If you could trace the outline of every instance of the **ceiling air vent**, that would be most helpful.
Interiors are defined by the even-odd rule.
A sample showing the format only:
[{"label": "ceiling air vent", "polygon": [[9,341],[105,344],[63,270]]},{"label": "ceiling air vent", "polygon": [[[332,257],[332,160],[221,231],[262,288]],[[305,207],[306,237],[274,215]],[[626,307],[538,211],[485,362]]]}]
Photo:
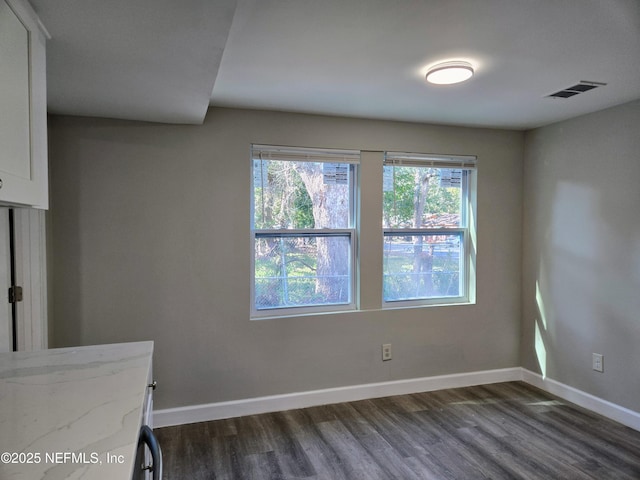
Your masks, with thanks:
[{"label": "ceiling air vent", "polygon": [[606,83],[583,81],[581,81],[577,84],[559,91],[549,95],[546,97],[557,98],[569,98],[574,96],[594,89],[606,85]]}]

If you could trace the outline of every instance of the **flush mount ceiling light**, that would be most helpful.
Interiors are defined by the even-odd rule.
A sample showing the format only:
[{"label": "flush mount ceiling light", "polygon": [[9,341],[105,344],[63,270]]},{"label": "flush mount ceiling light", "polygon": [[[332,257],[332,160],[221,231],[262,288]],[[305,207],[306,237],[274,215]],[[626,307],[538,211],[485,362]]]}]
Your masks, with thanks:
[{"label": "flush mount ceiling light", "polygon": [[469,79],[473,76],[474,72],[472,65],[470,63],[463,61],[451,61],[433,65],[435,66],[430,67],[426,75],[426,80],[430,83],[440,85],[445,85],[459,83]]}]

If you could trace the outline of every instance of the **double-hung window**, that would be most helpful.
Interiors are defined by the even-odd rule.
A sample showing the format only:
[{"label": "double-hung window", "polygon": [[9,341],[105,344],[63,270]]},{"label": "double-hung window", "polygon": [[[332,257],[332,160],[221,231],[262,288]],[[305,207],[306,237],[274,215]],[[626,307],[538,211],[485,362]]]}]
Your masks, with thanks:
[{"label": "double-hung window", "polygon": [[383,178],[383,303],[387,306],[460,303],[473,301],[475,293],[475,190],[476,158],[468,156],[445,156],[387,152],[385,156]]},{"label": "double-hung window", "polygon": [[252,315],[257,317],[355,309],[355,261],[356,231],[355,204],[356,178],[360,155],[358,151],[282,147],[261,145],[252,145],[252,220],[253,254]]}]

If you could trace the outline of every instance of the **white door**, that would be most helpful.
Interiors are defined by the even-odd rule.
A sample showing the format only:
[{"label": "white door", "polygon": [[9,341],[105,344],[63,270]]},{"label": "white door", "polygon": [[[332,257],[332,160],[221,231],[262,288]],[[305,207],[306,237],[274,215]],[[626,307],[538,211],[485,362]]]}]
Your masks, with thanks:
[{"label": "white door", "polygon": [[7,352],[13,350],[12,324],[12,310],[11,305],[8,300],[8,292],[11,285],[10,233],[9,222],[9,209],[2,207],[0,210],[0,352]]}]

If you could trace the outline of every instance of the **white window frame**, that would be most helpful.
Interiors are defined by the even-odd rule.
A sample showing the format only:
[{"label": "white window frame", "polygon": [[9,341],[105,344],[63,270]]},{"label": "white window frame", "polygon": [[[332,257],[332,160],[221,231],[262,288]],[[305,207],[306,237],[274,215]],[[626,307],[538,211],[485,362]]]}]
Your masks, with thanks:
[{"label": "white window frame", "polygon": [[[264,145],[253,144],[250,157],[251,163],[251,221],[251,283],[251,319],[258,319],[355,310],[357,309],[357,279],[358,211],[357,205],[358,167],[360,163],[360,151]],[[336,236],[341,237],[348,236],[350,244],[350,303],[323,305],[280,307],[263,309],[257,309],[255,299],[255,247],[256,239],[262,237],[275,237],[282,238],[299,236],[320,237]],[[351,165],[349,180],[350,201],[349,228],[331,229],[255,229],[254,224],[255,215],[254,160],[268,160],[309,162],[345,163]]]},{"label": "white window frame", "polygon": [[[458,235],[461,239],[461,255],[465,256],[462,262],[460,285],[461,295],[454,297],[438,297],[415,299],[391,300],[385,300],[383,287],[382,302],[382,307],[386,309],[393,308],[415,307],[425,305],[441,306],[452,304],[462,304],[475,303],[475,267],[477,243],[476,227],[477,223],[476,210],[477,160],[476,156],[444,155],[411,153],[399,152],[385,152],[384,166],[426,167],[460,169],[466,173],[462,176],[461,223],[460,228],[382,228],[383,243],[386,236],[432,235]],[[382,281],[384,286],[384,269]]]}]

